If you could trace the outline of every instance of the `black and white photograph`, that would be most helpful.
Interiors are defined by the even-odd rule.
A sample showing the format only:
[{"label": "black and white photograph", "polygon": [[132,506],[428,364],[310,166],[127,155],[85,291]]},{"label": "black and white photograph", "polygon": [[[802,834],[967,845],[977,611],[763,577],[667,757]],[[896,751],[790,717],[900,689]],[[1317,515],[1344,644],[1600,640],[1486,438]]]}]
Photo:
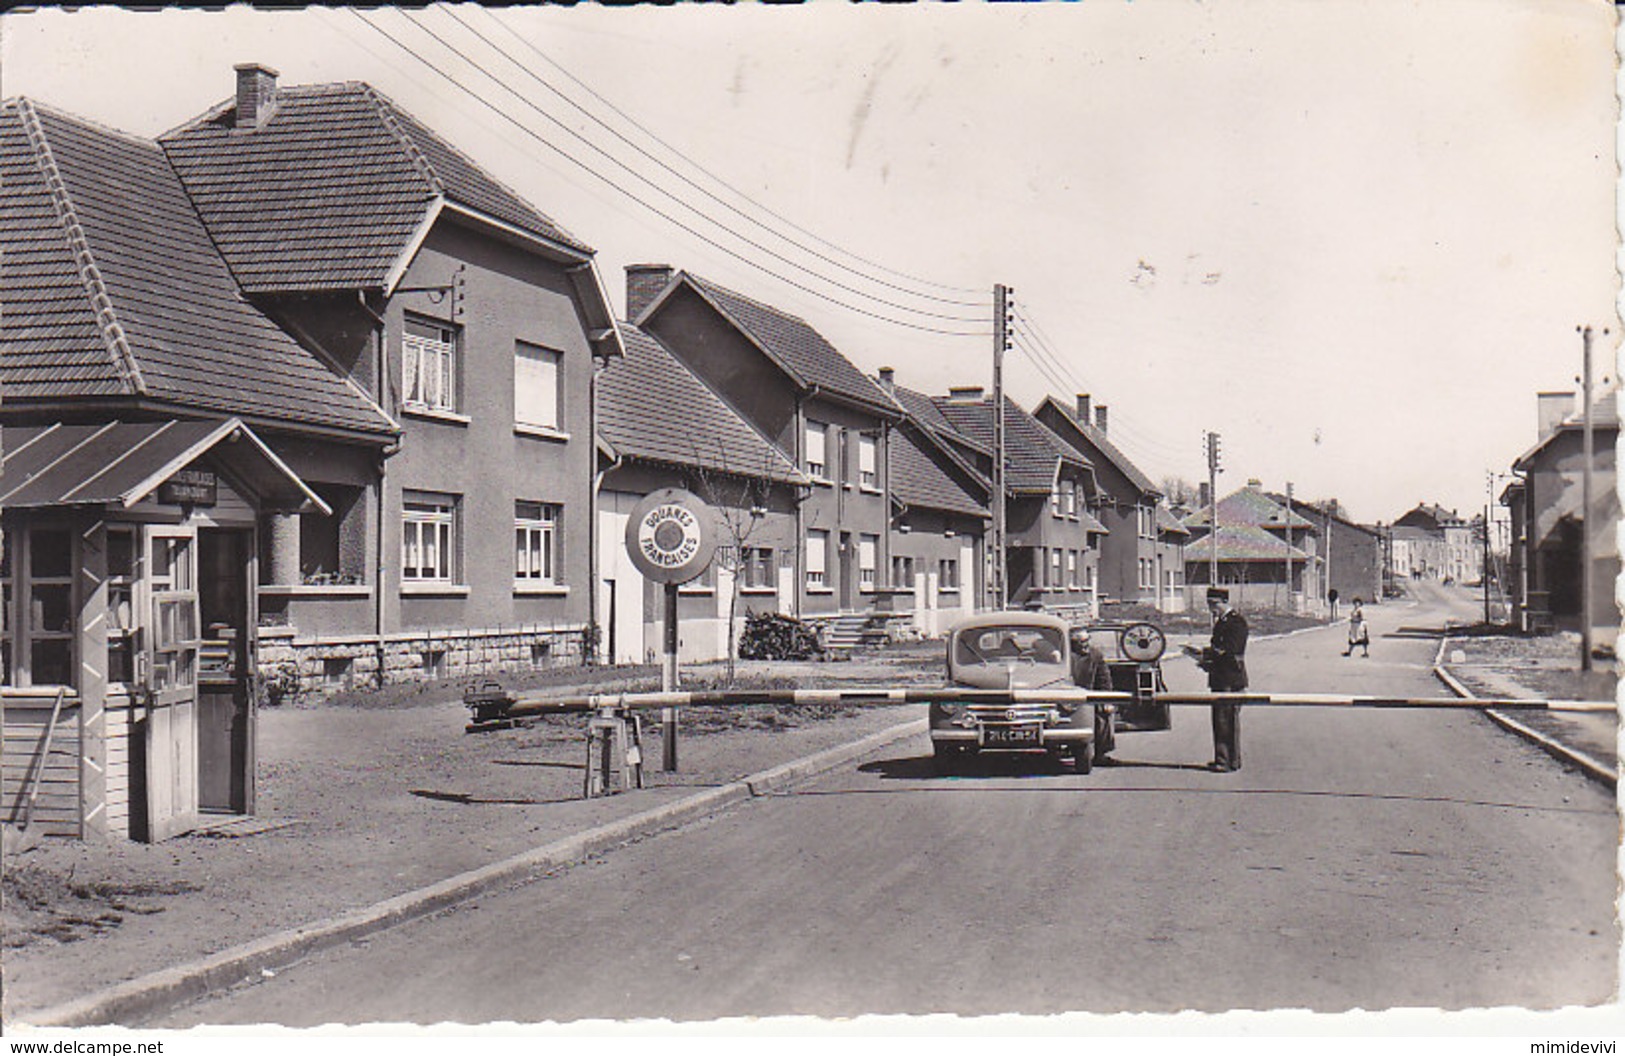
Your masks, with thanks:
[{"label": "black and white photograph", "polygon": [[934,1045],[981,1050],[1007,1036],[1116,1048],[1292,1050],[1342,1040],[1422,1052],[1460,1038],[1506,1054],[1609,1053],[1625,1028],[1620,999],[1617,639],[1620,627],[1620,16],[1604,0],[1220,0],[856,4],[9,8],[0,21],[0,1021],[9,1042],[103,1039],[200,1053],[215,1045],[555,1046]]}]

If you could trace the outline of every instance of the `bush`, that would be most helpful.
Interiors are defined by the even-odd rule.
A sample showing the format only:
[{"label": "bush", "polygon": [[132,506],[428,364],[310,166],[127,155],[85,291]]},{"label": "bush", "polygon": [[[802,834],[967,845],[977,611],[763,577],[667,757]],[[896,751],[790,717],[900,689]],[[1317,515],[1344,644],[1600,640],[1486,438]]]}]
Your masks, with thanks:
[{"label": "bush", "polygon": [[739,656],[745,659],[776,660],[804,660],[821,654],[822,648],[815,632],[806,624],[792,617],[771,613],[747,614],[744,630],[739,641]]}]

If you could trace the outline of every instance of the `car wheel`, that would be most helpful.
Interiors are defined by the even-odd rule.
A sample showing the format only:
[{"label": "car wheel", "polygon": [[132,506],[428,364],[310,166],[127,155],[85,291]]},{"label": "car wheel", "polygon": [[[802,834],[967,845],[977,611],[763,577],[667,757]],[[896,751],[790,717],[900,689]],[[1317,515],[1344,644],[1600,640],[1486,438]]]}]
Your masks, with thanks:
[{"label": "car wheel", "polygon": [[941,776],[953,776],[961,771],[965,756],[960,750],[946,745],[933,744],[933,768],[936,775]]},{"label": "car wheel", "polygon": [[1085,745],[1076,750],[1073,757],[1075,768],[1078,773],[1087,775],[1091,773],[1093,764],[1091,747]]}]

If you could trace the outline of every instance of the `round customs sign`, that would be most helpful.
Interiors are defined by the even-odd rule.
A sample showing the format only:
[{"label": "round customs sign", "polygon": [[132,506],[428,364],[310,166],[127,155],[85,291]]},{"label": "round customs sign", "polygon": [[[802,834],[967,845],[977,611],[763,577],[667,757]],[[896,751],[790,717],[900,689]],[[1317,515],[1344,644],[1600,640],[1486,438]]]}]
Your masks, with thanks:
[{"label": "round customs sign", "polygon": [[634,508],[626,528],[626,545],[632,561],[647,578],[666,584],[687,582],[702,573],[713,558],[715,546],[712,515],[708,507],[694,495],[681,489],[669,488],[654,492],[643,498]]}]

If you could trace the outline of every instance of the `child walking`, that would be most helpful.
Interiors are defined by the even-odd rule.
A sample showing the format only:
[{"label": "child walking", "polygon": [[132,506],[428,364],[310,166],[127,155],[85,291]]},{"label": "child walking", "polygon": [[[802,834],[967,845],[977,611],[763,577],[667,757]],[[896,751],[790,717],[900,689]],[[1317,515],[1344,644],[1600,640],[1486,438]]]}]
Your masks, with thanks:
[{"label": "child walking", "polygon": [[1349,657],[1357,646],[1361,648],[1363,657],[1369,657],[1369,632],[1364,618],[1361,598],[1355,597],[1349,619],[1348,640],[1348,647],[1342,655]]}]

